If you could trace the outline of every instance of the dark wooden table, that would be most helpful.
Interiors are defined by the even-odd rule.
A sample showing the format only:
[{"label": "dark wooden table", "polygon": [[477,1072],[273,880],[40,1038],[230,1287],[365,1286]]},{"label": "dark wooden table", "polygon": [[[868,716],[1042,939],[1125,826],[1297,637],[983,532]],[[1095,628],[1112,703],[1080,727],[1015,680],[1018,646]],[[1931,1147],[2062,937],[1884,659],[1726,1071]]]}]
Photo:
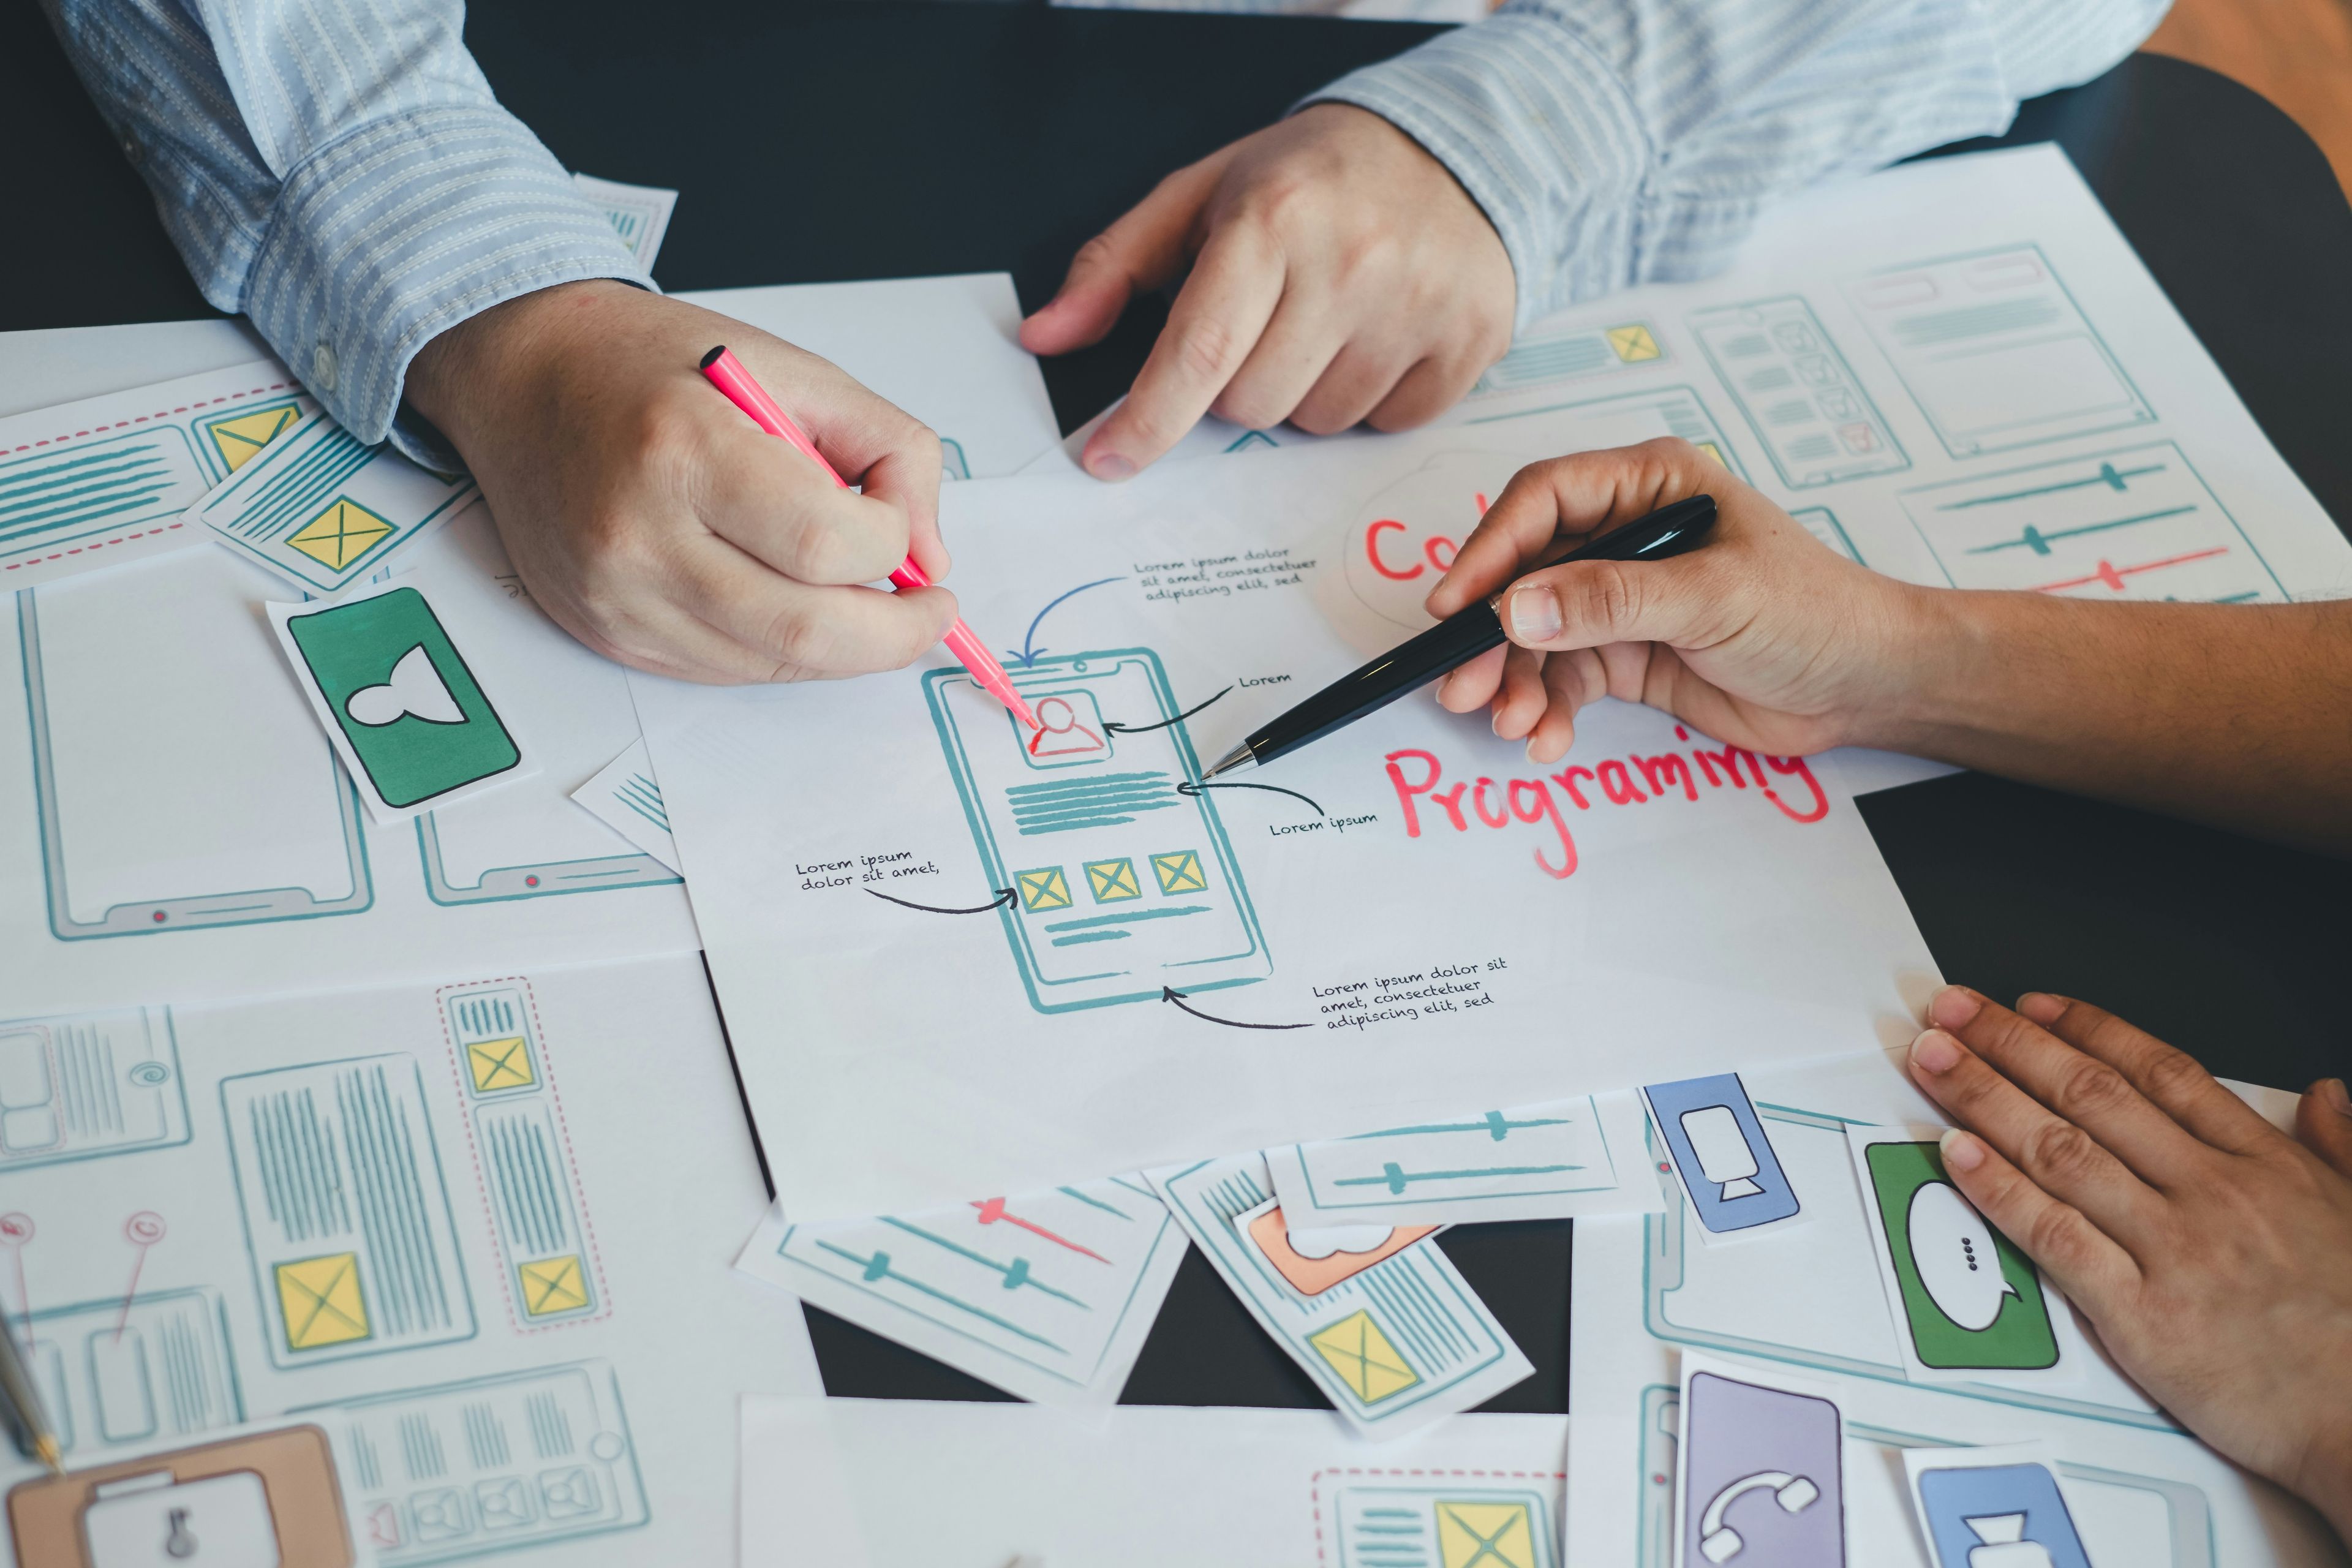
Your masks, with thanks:
[{"label": "dark wooden table", "polygon": [[[1008,268],[1029,307],[1049,297],[1072,250],[1172,168],[1273,119],[1298,97],[1349,68],[1411,46],[1433,29],[1401,25],[876,0],[835,5],[687,0],[647,12],[610,0],[508,0],[476,7],[467,37],[496,89],[571,168],[682,191],[657,272],[675,289]],[[2352,1059],[2336,966],[2352,959],[2352,867],[1979,776],[1958,776],[1865,797],[1863,810],[1946,974],[2000,995],[2042,987],[2096,999],[2190,1049],[2219,1072],[2294,1088]],[[2088,86],[2029,104],[2004,143],[2054,140],[2063,145],[2284,455],[2341,525],[2352,518],[2352,215],[2321,153],[2286,117],[2247,89],[2184,62],[2140,55]],[[0,145],[16,146],[16,241],[0,253],[0,331],[211,315],[179,266],[147,198],[31,5],[0,6]],[[1188,1258],[1126,1394],[1131,1403],[1312,1405],[1323,1402],[1195,1255]],[[1492,1409],[1566,1408],[1567,1224],[1460,1226],[1441,1240],[1538,1368]],[[1003,1398],[942,1365],[813,1310],[807,1316],[835,1394]],[[1148,304],[1096,350],[1046,367],[1057,416],[1070,429],[1126,388],[1162,315]]]}]

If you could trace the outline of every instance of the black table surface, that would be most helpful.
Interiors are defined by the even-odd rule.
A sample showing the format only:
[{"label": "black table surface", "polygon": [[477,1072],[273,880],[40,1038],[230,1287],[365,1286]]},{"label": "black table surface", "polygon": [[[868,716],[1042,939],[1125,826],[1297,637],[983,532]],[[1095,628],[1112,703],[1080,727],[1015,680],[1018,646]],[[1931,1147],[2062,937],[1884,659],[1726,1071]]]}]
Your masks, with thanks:
[{"label": "black table surface", "polygon": [[[676,0],[648,26],[643,6],[607,0],[509,0],[476,8],[467,37],[497,91],[569,167],[682,192],[656,273],[673,289],[1008,269],[1029,309],[1049,297],[1072,250],[1172,168],[1262,124],[1334,76],[1419,42],[1431,27],[1315,19],[1054,10],[1032,5]],[[2352,866],[1974,774],[1864,796],[1861,807],[1945,974],[2000,995],[2046,988],[2095,999],[2189,1049],[2218,1072],[2292,1088],[2347,1066],[2347,1024],[2333,981],[2352,957]],[[2279,110],[2228,79],[2176,60],[2138,55],[2091,85],[2030,103],[1998,145],[2054,140],[2066,150],[2275,444],[2340,526],[2352,518],[2351,213],[2318,149]],[[30,5],[0,6],[0,144],[16,146],[17,241],[0,252],[0,331],[209,316],[154,218],[151,201]],[[1188,1258],[1125,1394],[1133,1403],[1314,1405],[1323,1402],[1195,1255]],[[1439,1239],[1538,1369],[1488,1409],[1564,1410],[1570,1226],[1559,1222],[1458,1227]],[[868,1396],[1003,1398],[947,1367],[811,1309],[811,1329],[831,1392]],[[1047,384],[1066,431],[1124,391],[1163,315],[1153,300],[1093,351],[1046,365]]]}]

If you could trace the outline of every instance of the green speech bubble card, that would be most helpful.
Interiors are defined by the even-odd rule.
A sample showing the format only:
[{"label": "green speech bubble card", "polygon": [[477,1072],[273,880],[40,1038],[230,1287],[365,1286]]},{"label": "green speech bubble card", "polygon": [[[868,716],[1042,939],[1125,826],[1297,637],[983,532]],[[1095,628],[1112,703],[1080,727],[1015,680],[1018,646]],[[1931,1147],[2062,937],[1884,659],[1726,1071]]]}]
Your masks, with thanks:
[{"label": "green speech bubble card", "polygon": [[1948,1177],[1937,1143],[1895,1128],[1857,1126],[1847,1129],[1866,1219],[1907,1374],[1915,1382],[1990,1381],[1998,1383],[2068,1381],[2080,1374],[2074,1359],[2063,1352],[2062,1325],[2032,1262],[1972,1206]]},{"label": "green speech bubble card", "polygon": [[376,821],[390,824],[439,807],[530,773],[520,742],[426,596],[415,587],[394,583],[329,600],[267,607],[304,691]]}]

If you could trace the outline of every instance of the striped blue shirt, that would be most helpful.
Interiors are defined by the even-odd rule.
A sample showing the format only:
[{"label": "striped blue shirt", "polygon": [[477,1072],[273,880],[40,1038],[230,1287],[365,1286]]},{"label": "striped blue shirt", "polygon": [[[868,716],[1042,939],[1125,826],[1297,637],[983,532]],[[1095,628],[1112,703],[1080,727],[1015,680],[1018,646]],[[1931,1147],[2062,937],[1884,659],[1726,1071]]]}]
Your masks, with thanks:
[{"label": "striped blue shirt", "polygon": [[2116,64],[2154,29],[2169,0],[1513,0],[1490,17],[1344,78],[1308,100],[1349,101],[1385,117],[1445,163],[1496,226],[1516,270],[1517,324],[1633,283],[1696,279],[1721,268],[1773,199],[1822,181],[1865,173],[1936,145],[2006,130],[2021,100],[2086,80]]},{"label": "striped blue shirt", "polygon": [[462,40],[463,0],[43,0],[54,29],[127,156],[152,187],[163,223],[209,302],[245,314],[325,406],[363,442],[394,437],[413,456],[446,469],[457,459],[422,420],[395,420],[409,361],[435,335],[502,300],[557,283],[600,277],[652,284],[598,207],[575,193],[564,170],[526,127],[500,107]]}]

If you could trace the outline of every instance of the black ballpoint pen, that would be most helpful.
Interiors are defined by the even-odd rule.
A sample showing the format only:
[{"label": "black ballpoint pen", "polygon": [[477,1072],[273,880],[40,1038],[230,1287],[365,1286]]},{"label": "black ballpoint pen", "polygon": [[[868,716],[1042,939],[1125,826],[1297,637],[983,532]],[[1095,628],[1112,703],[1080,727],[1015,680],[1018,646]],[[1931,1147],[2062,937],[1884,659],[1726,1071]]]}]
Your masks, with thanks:
[{"label": "black ballpoint pen", "polygon": [[[1507,641],[1498,613],[1499,595],[1471,605],[1326,687],[1257,730],[1204,772],[1204,781],[1247,765],[1262,765],[1381,709],[1409,692]],[[1679,500],[1594,539],[1548,565],[1598,560],[1619,561],[1656,560],[1684,552],[1702,543],[1715,524],[1717,510],[1711,496],[1698,495]]]}]

